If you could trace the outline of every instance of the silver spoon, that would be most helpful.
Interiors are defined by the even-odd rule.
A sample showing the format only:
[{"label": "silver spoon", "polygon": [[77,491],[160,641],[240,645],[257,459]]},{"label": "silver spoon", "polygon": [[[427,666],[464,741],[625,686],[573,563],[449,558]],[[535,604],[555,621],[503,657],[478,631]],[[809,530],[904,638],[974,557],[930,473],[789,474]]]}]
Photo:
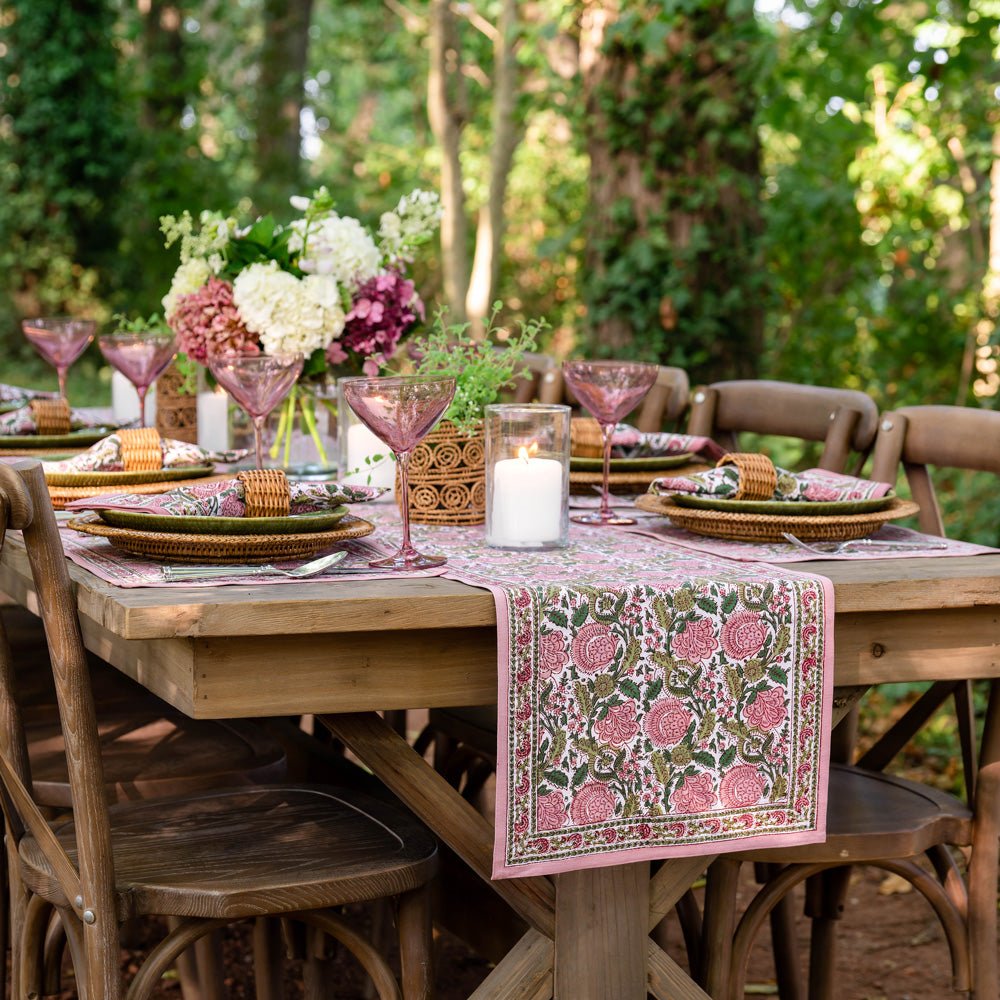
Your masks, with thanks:
[{"label": "silver spoon", "polygon": [[163,578],[166,582],[191,581],[233,577],[254,577],[276,575],[299,579],[316,575],[342,562],[347,556],[347,551],[336,551],[289,570],[283,570],[268,564],[253,566],[198,566],[162,567]]},{"label": "silver spoon", "polygon": [[784,538],[790,543],[800,549],[823,556],[837,555],[847,551],[854,547],[865,548],[870,548],[874,551],[934,550],[947,549],[947,543],[937,542],[897,541],[864,538],[834,543],[832,547],[824,548],[809,544],[790,533],[782,533]]}]

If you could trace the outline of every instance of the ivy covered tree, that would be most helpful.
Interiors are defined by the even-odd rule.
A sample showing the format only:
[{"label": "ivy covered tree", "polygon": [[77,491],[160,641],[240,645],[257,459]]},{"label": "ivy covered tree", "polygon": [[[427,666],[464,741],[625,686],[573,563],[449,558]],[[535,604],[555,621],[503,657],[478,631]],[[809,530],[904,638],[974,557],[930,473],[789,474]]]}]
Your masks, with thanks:
[{"label": "ivy covered tree", "polygon": [[10,0],[0,15],[0,125],[4,140],[0,147],[0,266],[5,293],[0,304],[0,322],[8,325],[28,311],[101,313],[106,276],[112,272],[120,235],[111,209],[128,173],[133,147],[119,97],[121,91],[115,42],[115,14],[110,0]]},{"label": "ivy covered tree", "polygon": [[697,379],[755,375],[761,350],[765,295],[760,246],[760,178],[756,84],[771,48],[756,22],[751,0],[674,0],[652,5],[636,0],[586,0],[579,5],[580,68],[583,94],[579,119],[590,160],[590,203],[587,210],[587,271],[582,292],[587,309],[587,347],[593,353],[681,364]]}]

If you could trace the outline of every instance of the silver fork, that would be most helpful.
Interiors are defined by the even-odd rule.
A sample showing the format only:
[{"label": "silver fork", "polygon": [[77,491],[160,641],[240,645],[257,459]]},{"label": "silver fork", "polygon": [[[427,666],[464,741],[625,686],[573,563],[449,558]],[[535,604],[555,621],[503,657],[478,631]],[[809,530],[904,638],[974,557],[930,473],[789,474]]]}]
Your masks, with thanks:
[{"label": "silver fork", "polygon": [[[276,575],[299,579],[316,575],[342,562],[347,556],[347,551],[336,551],[289,570],[283,570],[268,564],[253,566],[216,566],[162,567],[163,580],[167,582],[192,581],[234,577],[254,577]],[[350,572],[341,569],[337,572]]]},{"label": "silver fork", "polygon": [[944,542],[927,542],[882,540],[867,538],[849,540],[837,543],[833,543],[832,547],[823,548],[807,543],[790,533],[782,533],[784,538],[791,544],[805,551],[824,556],[836,555],[849,551],[854,547],[863,548],[870,548],[875,551],[935,550],[946,549],[948,544]]}]

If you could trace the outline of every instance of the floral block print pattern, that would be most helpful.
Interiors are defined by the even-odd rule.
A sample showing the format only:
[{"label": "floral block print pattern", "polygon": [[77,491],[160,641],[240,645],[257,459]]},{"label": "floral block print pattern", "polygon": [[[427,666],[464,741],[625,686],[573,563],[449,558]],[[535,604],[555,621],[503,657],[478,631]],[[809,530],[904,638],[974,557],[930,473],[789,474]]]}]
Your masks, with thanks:
[{"label": "floral block print pattern", "polygon": [[627,424],[617,424],[612,434],[612,452],[615,457],[625,458],[658,457],[691,453],[699,453],[712,460],[717,460],[725,454],[725,450],[710,438],[669,432],[641,432]]},{"label": "floral block print pattern", "polygon": [[[68,459],[43,463],[43,471],[51,473],[104,472],[123,471],[124,467],[121,451],[121,440],[117,434],[111,434],[95,444],[85,451]],[[162,461],[163,468],[170,469],[201,466],[215,462],[236,462],[249,453],[245,449],[221,452],[206,450],[195,444],[171,439],[161,439]]]},{"label": "floral block print pattern", "polygon": [[48,399],[58,398],[58,392],[36,390],[4,383],[0,383],[0,404],[12,404],[37,398]]},{"label": "floral block print pattern", "polygon": [[826,580],[768,566],[737,563],[670,546],[650,546],[648,538],[605,530],[575,529],[568,549],[539,553],[511,553],[491,549],[471,530],[452,529],[423,535],[449,554],[446,575],[490,588],[496,598],[499,627],[498,790],[494,878],[545,873],[655,858],[817,841],[824,837],[830,678],[832,674],[832,589]]},{"label": "floral block print pattern", "polygon": [[[117,494],[84,499],[66,504],[66,510],[97,510],[108,509],[145,512],[160,515],[244,517],[246,512],[244,485],[237,479],[232,479],[180,487],[163,494],[138,495],[134,494]],[[291,482],[290,487],[290,514],[302,514],[331,509],[343,504],[359,503],[375,499],[387,491],[383,487],[353,486],[322,482]]]},{"label": "floral block print pattern", "polygon": [[[19,409],[0,415],[0,435],[7,436],[23,436],[36,434],[38,430],[34,415],[29,405]],[[79,410],[70,410],[70,431],[84,430],[96,427],[116,426],[107,420],[92,416]]]},{"label": "floral block print pattern", "polygon": [[[820,469],[810,469],[797,474],[777,467],[777,483],[772,499],[792,501],[845,501],[884,497],[891,489],[891,484],[861,479]],[[738,490],[740,473],[736,465],[727,465],[687,476],[665,477],[652,481],[648,492],[662,495],[680,493],[721,498],[732,497]]]}]

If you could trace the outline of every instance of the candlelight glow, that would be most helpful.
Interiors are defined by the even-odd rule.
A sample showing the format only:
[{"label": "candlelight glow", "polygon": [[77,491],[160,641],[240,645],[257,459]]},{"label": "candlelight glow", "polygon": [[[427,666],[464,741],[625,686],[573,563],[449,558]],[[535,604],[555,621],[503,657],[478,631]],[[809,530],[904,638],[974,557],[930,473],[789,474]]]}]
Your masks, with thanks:
[{"label": "candlelight glow", "polygon": [[522,461],[527,462],[532,457],[536,455],[538,451],[538,447],[537,442],[532,442],[528,447],[522,446],[518,449],[518,456]]}]

